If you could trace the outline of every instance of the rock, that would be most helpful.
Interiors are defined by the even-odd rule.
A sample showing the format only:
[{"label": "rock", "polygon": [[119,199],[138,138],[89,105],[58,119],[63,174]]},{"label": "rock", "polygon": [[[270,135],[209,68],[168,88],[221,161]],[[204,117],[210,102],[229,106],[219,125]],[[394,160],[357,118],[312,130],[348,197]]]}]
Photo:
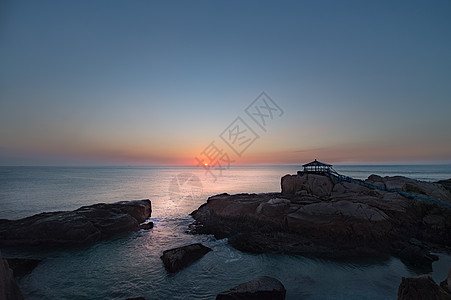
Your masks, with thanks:
[{"label": "rock", "polygon": [[256,280],[247,282],[239,285],[227,291],[221,293],[217,295],[216,300],[236,300],[240,299],[253,300],[281,300],[285,299],[286,291],[282,283],[278,280],[274,278],[268,276],[264,276]]},{"label": "rock", "polygon": [[386,220],[388,217],[384,212],[376,208],[369,206],[364,203],[356,203],[349,201],[343,200],[333,202],[322,202],[305,205],[296,212],[311,215],[327,215],[332,216],[336,215],[341,216],[350,217],[361,220],[377,222]]},{"label": "rock", "polygon": [[335,184],[334,189],[333,187],[332,193],[340,195],[341,194],[343,194],[348,191],[347,190],[345,186],[344,187],[343,183],[337,183],[339,184]]},{"label": "rock", "polygon": [[309,194],[320,197],[325,197],[330,195],[333,189],[334,184],[330,178],[326,176],[314,174],[304,174],[303,176],[295,175],[286,175],[282,177],[281,181],[282,195],[294,195],[300,191],[304,190]]},{"label": "rock", "polygon": [[370,190],[366,187],[358,184],[354,182],[342,182],[341,184],[343,185],[347,193],[368,193]]},{"label": "rock", "polygon": [[417,239],[413,238],[412,237],[409,241],[410,244],[413,245],[420,247],[422,247],[422,243]]},{"label": "rock", "polygon": [[139,224],[144,222],[151,214],[151,204],[150,200],[137,200],[135,201],[125,201],[108,204],[103,203],[82,207],[74,211],[66,211],[43,213],[22,219],[16,220],[5,220],[0,223],[0,246],[41,246],[45,247],[58,246],[67,246],[82,245],[96,242],[120,233],[138,230]]},{"label": "rock", "polygon": [[447,292],[451,294],[451,267],[448,272],[448,274],[447,279],[446,279],[440,283],[440,286]]},{"label": "rock", "polygon": [[399,254],[400,259],[405,263],[417,267],[424,268],[428,268],[428,270],[432,271],[432,262],[438,260],[438,256],[432,254],[428,251],[421,247],[416,245],[409,245],[402,250]]},{"label": "rock", "polygon": [[384,182],[387,189],[390,190],[402,190],[404,185],[405,185],[405,177],[400,176],[396,176],[390,177],[386,176],[383,181]]},{"label": "rock", "polygon": [[[380,187],[385,187],[384,180],[381,176],[373,174],[371,174],[365,181],[376,185]],[[377,183],[382,183],[379,185],[377,185]]]},{"label": "rock", "polygon": [[444,188],[450,192],[451,192],[451,177],[450,179],[445,180],[441,180],[434,183],[439,184]]},{"label": "rock", "polygon": [[[297,178],[293,175],[287,174],[281,178],[281,186],[282,194],[285,195],[295,195],[298,191],[296,186],[295,185],[295,178]],[[295,175],[300,177],[302,175]]]},{"label": "rock", "polygon": [[15,280],[13,272],[10,268],[7,261],[3,259],[0,252],[0,299],[5,300],[19,300],[23,299],[22,294]]},{"label": "rock", "polygon": [[446,220],[444,216],[438,215],[428,215],[423,218],[423,224],[425,225],[439,228],[442,227],[442,228],[446,226]]},{"label": "rock", "polygon": [[408,193],[413,194],[427,195],[429,198],[445,202],[451,201],[451,195],[450,191],[446,190],[442,185],[434,183],[421,181],[408,178],[400,176],[388,177],[384,177],[384,182],[387,189],[400,191]]},{"label": "rock", "polygon": [[196,261],[212,250],[209,248],[199,243],[193,244],[168,250],[164,251],[161,257],[163,261],[165,267],[168,271],[173,273],[178,271],[188,266]]},{"label": "rock", "polygon": [[405,278],[403,277],[400,285],[398,289],[398,300],[421,300],[425,299],[432,300],[451,300],[451,295],[446,292],[446,291],[436,284],[430,275],[422,275],[417,277]]},{"label": "rock", "polygon": [[256,209],[256,214],[259,214],[265,216],[271,217],[276,216],[282,214],[285,210],[289,208],[291,202],[289,200],[280,198],[274,198],[272,199],[271,199],[266,202],[259,204],[259,205]]},{"label": "rock", "polygon": [[32,259],[12,258],[8,258],[7,260],[10,268],[13,270],[15,278],[16,277],[21,277],[30,273],[37,267],[40,262],[41,264],[41,260]]}]

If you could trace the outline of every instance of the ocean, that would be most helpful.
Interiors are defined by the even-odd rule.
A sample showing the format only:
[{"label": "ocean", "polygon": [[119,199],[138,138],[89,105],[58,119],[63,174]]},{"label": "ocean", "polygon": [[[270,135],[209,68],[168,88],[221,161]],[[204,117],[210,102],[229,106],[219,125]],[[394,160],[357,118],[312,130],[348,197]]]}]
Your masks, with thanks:
[{"label": "ocean", "polygon": [[[243,253],[229,246],[226,239],[218,240],[209,235],[190,235],[185,232],[193,220],[188,214],[205,202],[209,196],[221,193],[259,193],[280,191],[280,178],[286,174],[295,174],[300,166],[234,166],[213,176],[200,167],[177,166],[129,167],[0,167],[0,218],[16,219],[47,211],[72,210],[82,206],[103,202],[108,203],[125,200],[148,199],[152,201],[152,219],[155,228],[116,237],[90,246],[67,249],[36,250],[28,249],[1,249],[4,257],[38,258],[43,260],[33,272],[19,280],[19,285],[26,299],[124,299],[128,297],[144,296],[148,299],[214,299],[219,292],[227,290],[243,282],[267,275],[277,278],[282,282],[287,290],[287,299],[396,299],[397,291],[401,278],[420,274],[421,270],[407,268],[398,258],[332,260],[309,258],[297,255]],[[351,166],[339,165],[333,167],[342,174],[362,179],[372,174],[387,176],[400,175],[422,180],[431,181],[451,178],[451,165],[429,165]],[[189,267],[175,274],[166,273],[160,257],[164,250],[199,241],[214,250]],[[433,263],[433,270],[431,274],[436,282],[443,281],[451,265],[451,255],[439,254],[440,260]]]}]

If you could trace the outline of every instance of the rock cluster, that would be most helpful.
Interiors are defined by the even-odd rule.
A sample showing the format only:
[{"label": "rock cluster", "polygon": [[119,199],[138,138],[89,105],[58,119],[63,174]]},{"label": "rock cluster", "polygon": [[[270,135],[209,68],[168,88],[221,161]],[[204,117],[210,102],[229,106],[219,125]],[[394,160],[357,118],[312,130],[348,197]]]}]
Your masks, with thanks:
[{"label": "rock cluster", "polygon": [[140,229],[140,224],[147,220],[151,214],[151,202],[147,198],[146,200],[124,201],[115,203],[107,204],[102,203],[89,206],[85,206],[73,211],[48,212],[17,220],[0,220],[0,246],[66,246],[81,245],[95,242],[119,233],[136,230]]},{"label": "rock cluster", "polygon": [[[228,195],[222,194],[210,197],[205,204],[191,214],[195,220],[192,228],[192,232],[213,234],[218,238],[228,237],[231,245],[242,251],[295,253],[326,257],[366,256],[379,255],[398,255],[407,263],[430,268],[431,262],[438,258],[428,252],[429,246],[451,247],[451,208],[419,200],[406,197],[398,193],[373,189],[354,183],[346,182],[336,183],[327,176],[312,174],[284,176],[281,181],[282,193]],[[441,201],[451,201],[451,194],[440,185],[397,176],[383,178],[372,174],[366,181],[385,189],[398,189],[441,199]]]}]

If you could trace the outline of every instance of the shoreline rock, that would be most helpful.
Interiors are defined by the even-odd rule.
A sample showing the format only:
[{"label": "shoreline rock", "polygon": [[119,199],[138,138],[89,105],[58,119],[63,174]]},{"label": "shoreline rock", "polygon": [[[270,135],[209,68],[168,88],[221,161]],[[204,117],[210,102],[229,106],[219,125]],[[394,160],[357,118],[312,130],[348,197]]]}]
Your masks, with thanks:
[{"label": "shoreline rock", "polygon": [[12,258],[6,258],[7,261],[9,266],[13,271],[14,275],[14,277],[22,277],[32,272],[42,261],[40,260],[34,259]]},{"label": "shoreline rock", "polygon": [[23,296],[16,282],[13,274],[13,270],[9,266],[7,260],[3,259],[0,252],[0,299],[9,300],[23,300]]},{"label": "shoreline rock", "polygon": [[[285,175],[281,181],[282,193],[252,194],[239,194],[235,195],[223,194],[212,196],[201,206],[191,214],[195,220],[191,228],[192,233],[214,234],[216,238],[229,238],[229,243],[237,249],[248,252],[264,253],[268,252],[289,253],[330,258],[361,256],[386,256],[393,255],[402,257],[404,262],[413,264],[421,268],[431,268],[431,262],[437,258],[429,252],[427,245],[434,245],[434,250],[449,248],[451,244],[451,208],[405,197],[397,193],[378,190],[347,182],[335,183],[327,176],[312,174],[302,175]],[[384,186],[406,188],[426,191],[432,195],[441,195],[442,200],[450,201],[451,195],[443,188],[432,183],[422,182],[398,176],[384,178],[373,175],[366,180]],[[415,240],[418,245],[411,245]]]},{"label": "shoreline rock", "polygon": [[57,246],[73,246],[90,244],[110,237],[114,235],[126,232],[138,230],[140,224],[146,221],[151,215],[151,201],[147,199],[146,200],[124,201],[108,204],[103,203],[85,206],[73,211],[64,211],[43,213],[17,220],[3,220],[0,223],[0,246],[9,247],[32,246],[48,247]]},{"label": "shoreline rock", "polygon": [[421,300],[425,299],[446,300],[451,300],[451,294],[441,287],[442,286],[437,285],[430,275],[421,275],[416,277],[402,278],[402,281],[398,289],[398,300]]}]

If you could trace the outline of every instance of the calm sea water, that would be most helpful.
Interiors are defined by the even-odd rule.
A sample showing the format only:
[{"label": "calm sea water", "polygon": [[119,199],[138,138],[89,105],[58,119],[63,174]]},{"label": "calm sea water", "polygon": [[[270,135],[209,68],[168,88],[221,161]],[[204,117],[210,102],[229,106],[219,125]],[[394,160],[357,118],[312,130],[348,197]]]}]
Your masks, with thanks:
[{"label": "calm sea water", "polygon": [[[192,219],[188,214],[206,201],[208,196],[219,193],[262,192],[280,192],[280,177],[286,174],[296,174],[298,166],[233,166],[230,170],[226,170],[216,180],[197,167],[0,167],[0,218],[16,219],[45,211],[69,210],[96,203],[149,198],[152,202],[154,229],[117,237],[86,247],[45,251],[1,249],[5,257],[38,258],[44,260],[32,273],[22,278],[19,283],[26,299],[124,299],[128,297],[144,296],[148,299],[214,299],[216,294],[240,283],[266,275],[275,277],[282,281],[287,290],[287,299],[395,299],[401,276],[416,276],[420,271],[407,268],[397,258],[377,259],[333,260],[314,259],[293,255],[262,254],[256,255],[240,252],[230,247],[225,239],[219,240],[207,235],[191,235],[184,233]],[[401,175],[429,181],[451,178],[451,165],[437,166],[404,166],[334,166],[339,173],[358,178],[364,178],[373,173],[381,175]],[[167,274],[159,257],[164,250],[194,242],[202,242],[214,250],[193,265],[176,274]],[[451,256],[440,254],[440,260],[434,263],[432,276],[438,282],[444,279],[451,264]]]}]

